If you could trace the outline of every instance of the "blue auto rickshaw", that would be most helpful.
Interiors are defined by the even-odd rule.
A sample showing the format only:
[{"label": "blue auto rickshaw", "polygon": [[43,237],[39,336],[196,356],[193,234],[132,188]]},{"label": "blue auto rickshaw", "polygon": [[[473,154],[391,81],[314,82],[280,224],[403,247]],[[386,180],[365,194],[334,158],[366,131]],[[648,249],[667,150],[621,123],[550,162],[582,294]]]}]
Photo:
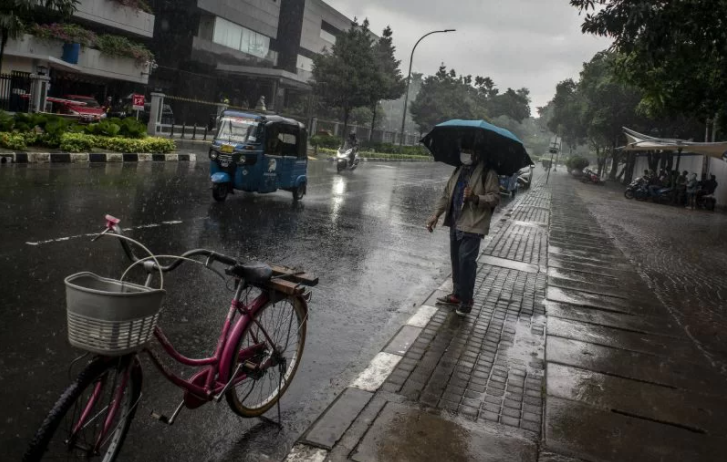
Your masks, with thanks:
[{"label": "blue auto rickshaw", "polygon": [[209,152],[213,199],[222,203],[235,190],[263,193],[275,192],[280,189],[290,191],[296,201],[302,199],[306,192],[307,180],[307,132],[305,126],[298,121],[276,115],[265,115],[229,110],[225,110],[218,120],[218,128]]}]

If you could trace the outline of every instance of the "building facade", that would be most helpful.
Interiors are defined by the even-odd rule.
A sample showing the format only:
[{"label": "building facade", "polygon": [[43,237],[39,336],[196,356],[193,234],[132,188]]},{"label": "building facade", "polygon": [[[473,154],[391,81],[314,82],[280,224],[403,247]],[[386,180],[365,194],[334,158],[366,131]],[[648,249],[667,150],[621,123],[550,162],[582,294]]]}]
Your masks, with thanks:
[{"label": "building facade", "polygon": [[[4,51],[0,82],[0,109],[15,111],[22,110],[28,99],[19,97],[31,91],[31,76],[50,79],[46,89],[49,96],[61,96],[71,94],[93,96],[100,104],[109,96],[121,98],[132,92],[144,92],[154,63],[150,56],[144,53],[145,43],[150,42],[154,34],[155,16],[151,11],[144,11],[146,4],[142,2],[135,6],[127,6],[134,3],[115,0],[79,0],[76,11],[71,19],[61,24],[32,25],[27,32],[17,39],[9,41]],[[115,51],[109,50],[112,44],[117,44]]]},{"label": "building facade", "polygon": [[[304,117],[311,88],[309,83],[314,56],[333,46],[338,35],[351,26],[351,20],[320,0],[182,0],[176,1],[156,0],[151,2],[158,21],[152,47],[157,57],[158,67],[152,76],[149,85],[152,90],[188,100],[212,102],[227,102],[234,107],[253,109],[264,97],[266,109]],[[177,103],[175,119],[189,123],[206,123],[209,114],[200,115],[193,105]],[[166,99],[170,105],[175,106],[174,99]]]}]

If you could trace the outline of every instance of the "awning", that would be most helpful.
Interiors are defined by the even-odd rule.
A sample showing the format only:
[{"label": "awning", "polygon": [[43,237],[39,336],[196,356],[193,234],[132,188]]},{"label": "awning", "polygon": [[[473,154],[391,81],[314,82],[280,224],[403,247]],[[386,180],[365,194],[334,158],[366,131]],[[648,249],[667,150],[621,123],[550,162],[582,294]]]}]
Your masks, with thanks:
[{"label": "awning", "polygon": [[623,129],[628,141],[627,145],[622,148],[625,151],[673,151],[682,154],[689,154],[704,155],[716,158],[721,158],[727,161],[727,142],[709,143],[696,142],[677,139],[657,138],[644,135],[624,127]]},{"label": "awning", "polygon": [[279,81],[281,85],[311,92],[312,88],[308,82],[297,74],[280,69],[259,67],[223,64],[217,63],[217,71],[233,73],[234,74],[257,78],[261,78]]}]

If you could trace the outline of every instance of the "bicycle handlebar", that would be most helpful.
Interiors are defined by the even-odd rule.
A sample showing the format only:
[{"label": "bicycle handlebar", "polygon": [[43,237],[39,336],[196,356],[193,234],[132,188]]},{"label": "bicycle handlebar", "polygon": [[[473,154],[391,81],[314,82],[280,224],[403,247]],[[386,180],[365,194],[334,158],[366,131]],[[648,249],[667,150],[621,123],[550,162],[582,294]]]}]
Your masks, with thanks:
[{"label": "bicycle handlebar", "polygon": [[[202,255],[213,261],[218,261],[224,264],[232,266],[240,264],[236,259],[207,249],[195,249],[183,253],[180,257],[190,258],[190,257]],[[106,228],[102,235],[108,232],[112,232],[121,236],[125,236],[119,224],[121,220],[106,214]],[[119,239],[125,253],[132,262],[136,262],[140,260],[136,255],[128,242],[124,239]],[[163,272],[168,272],[174,270],[186,260],[178,259],[166,266],[161,265],[159,269]]]}]

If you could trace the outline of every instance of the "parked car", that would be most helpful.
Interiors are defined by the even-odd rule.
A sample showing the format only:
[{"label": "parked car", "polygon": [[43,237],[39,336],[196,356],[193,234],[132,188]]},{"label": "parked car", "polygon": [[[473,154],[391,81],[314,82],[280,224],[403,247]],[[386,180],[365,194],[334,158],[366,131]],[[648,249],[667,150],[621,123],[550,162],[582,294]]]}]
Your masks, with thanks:
[{"label": "parked car", "polygon": [[[90,123],[91,122],[97,122],[106,117],[104,109],[92,96],[72,95],[65,95],[62,97],[54,97],[50,96],[46,98],[46,105],[44,109],[47,112],[76,117],[82,122]],[[26,93],[19,96],[24,100],[30,100],[32,94]]]},{"label": "parked car", "polygon": [[521,169],[518,173],[518,179],[519,187],[525,189],[529,188],[531,186],[534,166],[530,165]]},{"label": "parked car", "polygon": [[105,111],[93,96],[77,95],[65,95],[60,98],[50,97],[46,99],[53,104],[53,112],[62,114],[79,116],[82,121],[93,122],[97,122],[106,116]]}]

